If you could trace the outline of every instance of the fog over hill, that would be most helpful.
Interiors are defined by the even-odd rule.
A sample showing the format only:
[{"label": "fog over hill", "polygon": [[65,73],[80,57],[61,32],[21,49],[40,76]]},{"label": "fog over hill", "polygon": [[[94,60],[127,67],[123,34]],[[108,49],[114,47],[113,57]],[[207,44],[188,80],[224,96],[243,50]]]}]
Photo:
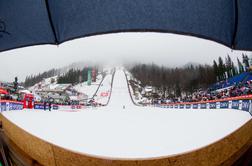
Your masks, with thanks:
[{"label": "fog over hill", "polygon": [[[62,68],[72,63],[82,61],[92,63],[99,63],[111,65],[126,63],[133,63],[137,62],[146,63],[153,63],[161,65],[174,67],[181,66],[189,62],[193,62],[203,64],[212,64],[212,60],[220,56],[223,57],[229,54],[233,60],[238,56],[240,56],[245,52],[237,51],[233,51],[229,48],[211,41],[201,39],[193,37],[180,35],[157,33],[117,33],[115,34],[110,34],[94,36],[67,42],[58,46],[45,45],[41,46],[34,46],[7,51],[0,53],[1,60],[0,71],[0,80],[11,81],[17,76],[21,81],[24,80],[27,75],[32,74],[40,73],[49,69],[56,68]],[[249,56],[252,53],[248,53]]]}]

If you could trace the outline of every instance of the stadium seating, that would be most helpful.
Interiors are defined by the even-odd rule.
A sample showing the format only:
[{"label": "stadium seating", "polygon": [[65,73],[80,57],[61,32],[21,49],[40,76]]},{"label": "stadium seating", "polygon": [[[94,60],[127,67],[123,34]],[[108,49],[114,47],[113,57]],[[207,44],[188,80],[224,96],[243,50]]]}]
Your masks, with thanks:
[{"label": "stadium seating", "polygon": [[243,83],[247,81],[252,80],[252,73],[250,72],[246,72],[242,73],[238,75],[228,79],[226,81],[222,81],[215,84],[210,87],[211,90],[216,90],[226,88],[237,84],[238,83]]}]

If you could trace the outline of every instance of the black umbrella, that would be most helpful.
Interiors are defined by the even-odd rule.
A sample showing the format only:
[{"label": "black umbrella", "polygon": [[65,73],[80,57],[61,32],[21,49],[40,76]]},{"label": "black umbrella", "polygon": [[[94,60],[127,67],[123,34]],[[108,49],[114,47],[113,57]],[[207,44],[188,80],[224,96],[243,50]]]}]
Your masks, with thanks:
[{"label": "black umbrella", "polygon": [[100,34],[119,32],[166,32],[180,34],[189,35],[212,40],[225,45],[233,49],[244,50],[252,50],[252,0],[220,0],[216,1],[210,0],[0,0],[0,51],[21,47],[39,44],[59,44],[65,41],[77,38]]}]

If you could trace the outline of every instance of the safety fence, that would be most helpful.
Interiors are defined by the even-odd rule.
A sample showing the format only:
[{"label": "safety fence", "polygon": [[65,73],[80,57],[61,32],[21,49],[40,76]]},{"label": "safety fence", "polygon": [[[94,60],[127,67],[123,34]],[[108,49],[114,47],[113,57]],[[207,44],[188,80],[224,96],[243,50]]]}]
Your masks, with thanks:
[{"label": "safety fence", "polygon": [[[171,109],[202,109],[200,110],[207,109],[234,109],[249,112],[252,116],[252,95],[248,95],[246,96],[242,96],[236,97],[217,100],[206,101],[196,102],[184,102],[180,103],[162,104],[154,104],[154,107],[166,108]],[[24,103],[20,102],[5,100],[0,100],[0,111],[21,110],[23,109],[23,104]],[[88,106],[80,105],[60,105],[52,104],[51,109],[52,110],[74,110],[83,109],[87,107]],[[34,103],[34,104],[33,108],[39,110],[49,109],[49,104],[45,105],[42,103]]]},{"label": "safety fence", "polygon": [[[23,110],[23,102],[19,102],[6,100],[0,100],[0,112],[4,111],[19,110]],[[66,105],[52,104],[51,106],[51,110],[74,110],[83,109],[87,107],[88,106],[80,105]],[[33,108],[33,109],[38,110],[49,110],[49,104],[44,105],[44,103],[34,103]]]},{"label": "safety fence", "polygon": [[[87,107],[88,106],[80,105],[64,105],[56,104],[52,104],[51,109],[52,110],[64,110],[62,111],[67,110],[74,110],[83,109]],[[34,109],[40,110],[44,110],[44,109],[48,110],[49,109],[49,105],[47,105],[49,104],[45,105],[42,103],[35,103],[34,105]],[[47,108],[44,108],[45,107]]]},{"label": "safety fence", "polygon": [[24,103],[20,102],[5,100],[0,100],[0,109],[1,113],[2,111],[17,110],[22,110],[23,108],[23,104]]},{"label": "safety fence", "polygon": [[234,109],[249,112],[252,116],[252,95],[245,95],[247,96],[243,96],[228,98],[217,100],[206,101],[196,102],[185,102],[166,104],[154,104],[154,107],[166,108],[173,109],[215,109]]}]

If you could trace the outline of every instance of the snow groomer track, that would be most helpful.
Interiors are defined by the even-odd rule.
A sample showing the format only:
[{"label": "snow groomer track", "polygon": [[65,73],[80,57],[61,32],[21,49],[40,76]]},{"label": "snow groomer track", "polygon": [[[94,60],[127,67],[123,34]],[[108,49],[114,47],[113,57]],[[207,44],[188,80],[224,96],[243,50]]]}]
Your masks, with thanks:
[{"label": "snow groomer track", "polygon": [[130,97],[124,72],[121,70],[117,70],[114,77],[112,94],[109,104],[105,107],[94,109],[88,109],[77,112],[65,112],[57,111],[49,112],[30,110],[32,111],[7,111],[2,113],[1,116],[3,131],[9,146],[22,156],[26,162],[31,165],[38,164],[52,166],[68,166],[81,165],[85,166],[102,165],[142,166],[183,165],[230,165],[252,145],[252,123],[251,116],[248,112],[229,109],[205,110],[182,110],[166,109],[151,107],[140,107],[133,104]]}]

